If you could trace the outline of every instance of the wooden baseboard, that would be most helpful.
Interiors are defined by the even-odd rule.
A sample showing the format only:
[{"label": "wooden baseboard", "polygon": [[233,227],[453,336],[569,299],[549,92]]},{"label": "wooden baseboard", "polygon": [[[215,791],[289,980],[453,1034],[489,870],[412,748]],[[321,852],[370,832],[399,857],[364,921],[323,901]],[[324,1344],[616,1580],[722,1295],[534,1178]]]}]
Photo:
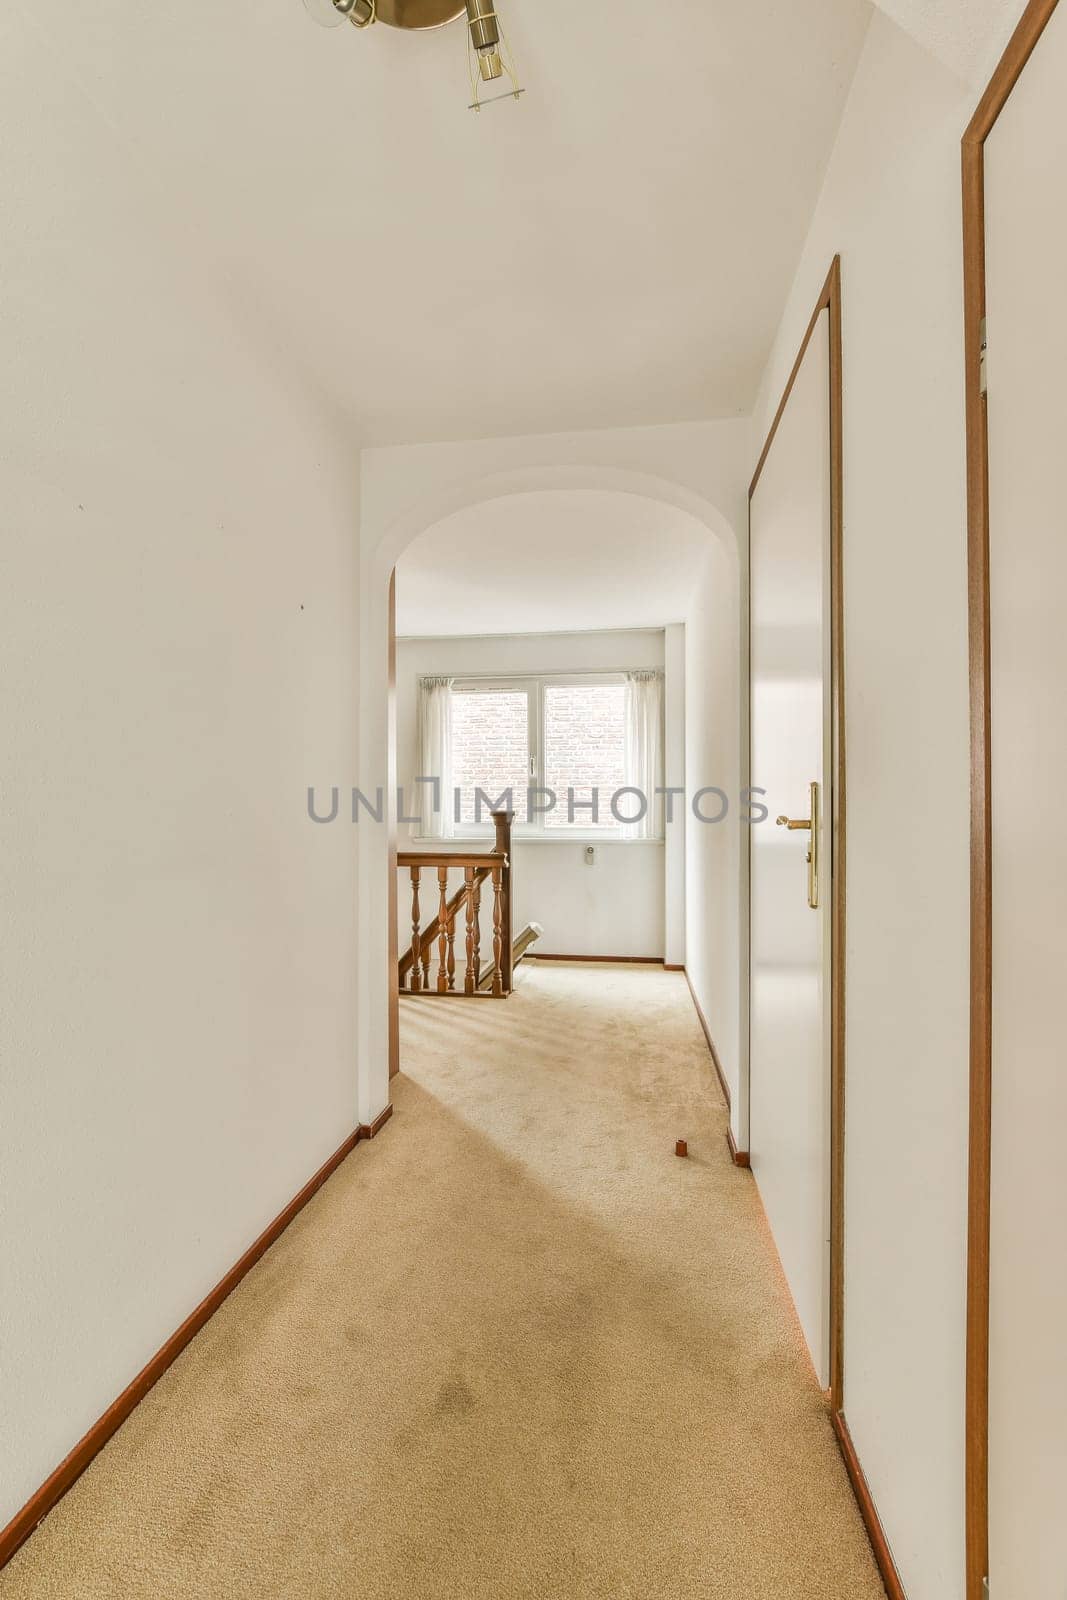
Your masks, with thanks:
[{"label": "wooden baseboard", "polygon": [[898,1571],[868,1483],[859,1460],[844,1414],[838,1410],[832,1417],[833,1425],[846,1468],[889,1600],[908,1600]]},{"label": "wooden baseboard", "polygon": [[647,956],[582,955],[568,954],[553,954],[531,951],[525,956],[524,960],[579,963],[664,965],[662,958]]},{"label": "wooden baseboard", "polygon": [[673,964],[664,962],[664,970],[669,972],[680,973],[685,973],[685,968],[684,964]]},{"label": "wooden baseboard", "polygon": [[[361,1124],[357,1131],[355,1142],[374,1139],[391,1118],[393,1114],[393,1106],[390,1102],[371,1124]],[[321,1186],[321,1182],[325,1182],[325,1178],[319,1179],[321,1175],[317,1174],[311,1183]],[[332,1160],[339,1165],[340,1163],[335,1156]],[[326,1177],[330,1176],[330,1171],[326,1171]],[[341,1155],[340,1160],[345,1158]]]},{"label": "wooden baseboard", "polygon": [[741,1151],[737,1148],[732,1129],[728,1127],[726,1137],[728,1146],[733,1164],[739,1168],[750,1169],[751,1164],[749,1151]]},{"label": "wooden baseboard", "polygon": [[138,1405],[248,1273],[331,1176],[360,1141],[374,1138],[393,1114],[390,1103],[370,1125],[360,1125],[281,1212],[105,1412],[0,1534],[0,1569],[4,1566],[65,1494]]},{"label": "wooden baseboard", "polygon": [[693,1004],[706,1040],[728,1111],[731,1109],[731,1095],[729,1086],[722,1068],[708,1023],[697,997],[686,967],[685,974]]}]

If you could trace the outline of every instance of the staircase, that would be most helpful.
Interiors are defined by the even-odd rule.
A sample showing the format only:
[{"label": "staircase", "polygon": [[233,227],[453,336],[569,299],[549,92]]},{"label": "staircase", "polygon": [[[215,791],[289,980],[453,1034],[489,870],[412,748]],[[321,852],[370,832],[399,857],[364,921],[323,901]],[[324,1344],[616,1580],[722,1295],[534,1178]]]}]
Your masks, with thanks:
[{"label": "staircase", "polygon": [[[411,946],[399,959],[399,987],[402,995],[433,997],[506,998],[514,988],[514,967],[542,932],[540,925],[531,922],[514,940],[512,926],[511,812],[492,813],[496,839],[489,852],[398,853],[397,866],[409,879],[411,898]],[[481,955],[482,894],[486,886],[492,895],[492,956],[483,963]],[[424,895],[436,888],[437,913],[425,928],[421,927]],[[463,943],[460,954],[463,970],[457,981],[456,927],[463,927]],[[453,890],[452,882],[456,874],[463,874],[459,886]]]}]

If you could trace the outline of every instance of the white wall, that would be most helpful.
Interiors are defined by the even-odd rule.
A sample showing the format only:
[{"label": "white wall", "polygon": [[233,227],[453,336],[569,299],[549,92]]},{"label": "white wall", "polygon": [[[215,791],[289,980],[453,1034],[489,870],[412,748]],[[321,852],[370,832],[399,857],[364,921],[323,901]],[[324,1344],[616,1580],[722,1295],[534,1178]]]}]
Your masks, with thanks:
[{"label": "white wall", "polygon": [[0,244],[6,327],[0,408],[4,578],[0,585],[0,679],[3,683],[2,1005],[0,1123],[3,1127],[0,1330],[5,1442],[0,1457],[0,1525],[4,1525],[185,1317],[355,1126],[355,830],[315,829],[304,815],[307,783],[339,781],[354,765],[357,475],[334,418],[271,348],[244,337],[227,300],[190,266],[151,174],[142,175],[55,51],[49,31],[7,30],[0,68],[4,160]]},{"label": "white wall", "polygon": [[[665,847],[663,841],[597,841],[595,865],[586,866],[583,843],[561,840],[514,841],[513,919],[516,932],[533,920],[544,926],[540,952],[586,955],[663,956],[665,935]],[[664,630],[401,640],[397,652],[397,755],[401,780],[409,784],[417,769],[417,679],[423,674],[537,674],[664,668]],[[415,825],[402,831],[402,850],[441,849],[440,842],[419,841]],[[401,946],[405,945],[405,900],[401,873],[400,926]],[[483,919],[489,914],[488,896],[483,896]]]},{"label": "white wall", "polygon": [[[739,885],[743,856],[740,792],[742,787],[740,621],[737,578],[727,551],[711,545],[703,572],[695,578],[692,602],[685,629],[685,696],[686,780],[691,796],[704,787],[718,787],[728,795],[730,810],[722,823],[701,823],[691,812],[686,825],[685,963],[694,992],[708,1022],[731,1093],[734,1134],[743,1149],[747,1138],[746,1067],[742,1046],[740,995],[744,949]],[[715,796],[700,802],[703,815],[715,816],[719,807]]]},{"label": "white wall", "polygon": [[[664,717],[665,739],[665,785],[685,789],[686,779],[686,630],[683,622],[666,627],[664,642],[665,668]],[[686,849],[687,815],[684,805],[674,813],[675,821],[665,832],[665,910],[664,955],[669,966],[684,966],[686,957]]]},{"label": "white wall", "polygon": [[765,377],[753,427],[752,462],[764,437],[833,254],[842,252],[844,341],[844,549],[848,830],[845,1412],[911,1600],[959,1600],[963,1593],[964,1345],[968,1015],[968,736],[960,180],[959,141],[976,96],[880,15],[874,17],[817,210]]}]

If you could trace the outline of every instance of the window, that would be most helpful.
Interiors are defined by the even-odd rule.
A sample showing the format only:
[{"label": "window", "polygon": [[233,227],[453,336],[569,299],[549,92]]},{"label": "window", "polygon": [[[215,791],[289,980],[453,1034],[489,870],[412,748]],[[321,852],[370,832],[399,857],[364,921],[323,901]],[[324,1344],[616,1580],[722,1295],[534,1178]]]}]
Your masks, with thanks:
[{"label": "window", "polygon": [[[459,791],[458,812],[452,794],[444,801],[450,811],[449,824],[459,836],[491,833],[489,811],[510,790],[516,826],[529,836],[552,837],[567,832],[619,839],[635,834],[613,811],[612,797],[635,781],[628,773],[628,718],[633,716],[626,673],[556,676],[531,679],[454,679],[451,685],[451,755],[447,765],[450,789]],[[621,796],[617,807],[624,817],[633,816],[634,797]],[[534,803],[532,816],[527,802],[532,788]],[[552,808],[546,790],[556,797]]]},{"label": "window", "polygon": [[[625,724],[626,684],[577,682],[544,684],[544,784],[558,796],[557,807],[545,816],[545,827],[554,831],[571,826],[622,833],[622,825],[611,812],[611,797],[626,784]],[[598,813],[592,812],[595,789]]]},{"label": "window", "polygon": [[[476,798],[479,790],[493,802],[510,789],[516,822],[527,822],[527,789],[533,781],[531,757],[531,704],[535,697],[527,685],[454,685],[452,689],[452,785],[460,791],[460,810],[456,825],[464,831],[476,825]],[[481,802],[481,822],[486,824],[489,807]]]}]

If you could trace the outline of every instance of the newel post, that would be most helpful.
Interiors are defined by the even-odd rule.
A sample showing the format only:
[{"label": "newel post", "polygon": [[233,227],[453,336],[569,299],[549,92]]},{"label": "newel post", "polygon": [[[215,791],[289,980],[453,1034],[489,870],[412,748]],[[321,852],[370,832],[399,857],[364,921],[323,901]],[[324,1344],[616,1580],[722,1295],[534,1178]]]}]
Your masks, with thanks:
[{"label": "newel post", "polygon": [[492,813],[495,830],[495,851],[506,856],[502,874],[502,924],[501,931],[502,953],[498,968],[504,995],[511,993],[513,986],[512,863],[512,834],[513,812],[503,811]]}]

